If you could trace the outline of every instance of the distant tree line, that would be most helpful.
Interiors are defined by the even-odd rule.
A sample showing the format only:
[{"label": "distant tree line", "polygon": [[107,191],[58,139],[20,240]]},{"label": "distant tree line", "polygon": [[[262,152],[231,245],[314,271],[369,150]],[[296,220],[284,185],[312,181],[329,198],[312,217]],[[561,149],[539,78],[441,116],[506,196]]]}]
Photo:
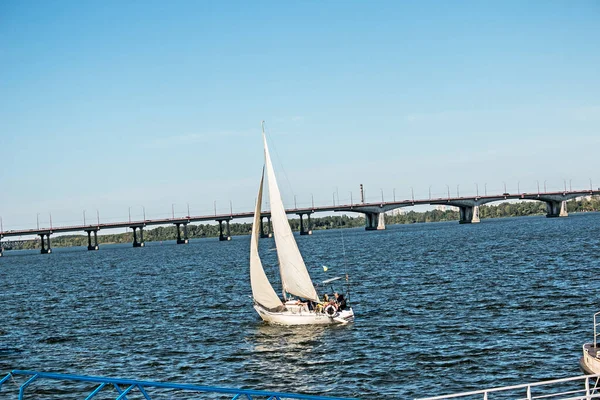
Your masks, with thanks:
[{"label": "distant tree line", "polygon": [[[538,201],[524,201],[522,202],[506,202],[496,205],[485,205],[480,207],[480,219],[538,215],[546,215],[546,204]],[[459,212],[452,210],[430,210],[432,211],[399,213],[391,215],[386,215],[386,224],[406,224],[431,222],[452,221],[459,219]],[[346,215],[311,218],[311,229],[317,230],[361,227],[365,225],[365,218],[361,216],[351,217]],[[162,226],[151,229],[144,230],[144,240],[149,242],[173,240],[177,239],[177,231],[175,226]],[[600,197],[594,197],[571,200],[567,202],[568,213],[600,211]],[[195,225],[189,224],[187,228],[188,238],[219,237],[219,225],[203,224]],[[51,238],[52,247],[87,246],[87,235],[65,235]],[[133,232],[126,233],[98,235],[98,244],[133,243]],[[234,236],[251,234],[252,223],[230,223],[230,233]],[[34,249],[40,247],[40,240],[24,241],[22,245],[16,246],[12,249]],[[301,221],[297,218],[288,220],[293,231],[299,231]],[[265,222],[263,231],[267,232],[267,227]],[[305,217],[304,223],[308,223]]]}]

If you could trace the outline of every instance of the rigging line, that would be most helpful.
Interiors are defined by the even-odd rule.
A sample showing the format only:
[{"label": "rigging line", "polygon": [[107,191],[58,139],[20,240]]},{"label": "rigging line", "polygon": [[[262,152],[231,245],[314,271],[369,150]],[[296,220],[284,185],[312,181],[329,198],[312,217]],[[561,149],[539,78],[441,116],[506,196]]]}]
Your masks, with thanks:
[{"label": "rigging line", "polygon": [[347,260],[346,256],[344,238],[343,231],[344,227],[339,231],[341,232],[342,246],[343,253],[344,265],[345,274],[347,290],[346,296],[348,303],[350,300],[350,286],[348,277],[347,264]]},{"label": "rigging line", "polygon": [[[268,140],[269,138],[272,145],[273,146],[271,146],[274,150],[278,163],[282,170],[288,187],[291,192],[294,198],[295,194],[292,186],[290,180],[289,180],[286,172],[280,157],[278,153],[276,145],[273,139],[268,134]],[[267,134],[267,130],[265,126],[265,135]]]}]

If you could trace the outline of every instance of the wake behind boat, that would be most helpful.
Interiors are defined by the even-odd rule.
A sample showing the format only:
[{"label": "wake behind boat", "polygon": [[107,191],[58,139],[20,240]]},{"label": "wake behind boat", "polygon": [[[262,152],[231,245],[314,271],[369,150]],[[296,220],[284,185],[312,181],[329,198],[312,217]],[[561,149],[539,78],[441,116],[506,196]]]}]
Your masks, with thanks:
[{"label": "wake behind boat", "polygon": [[[345,324],[354,321],[354,314],[352,308],[346,306],[346,302],[341,298],[337,301],[321,301],[316,291],[294,237],[286,215],[271,160],[264,130],[263,122],[263,137],[265,162],[259,188],[255,210],[251,240],[250,257],[250,278],[255,309],[263,320],[267,322],[286,325]],[[258,243],[260,232],[262,199],[265,169],[267,174],[267,182],[271,211],[271,218],[278,258],[283,294],[283,302],[277,295],[265,273],[258,251]],[[298,299],[291,298],[296,295]]]}]

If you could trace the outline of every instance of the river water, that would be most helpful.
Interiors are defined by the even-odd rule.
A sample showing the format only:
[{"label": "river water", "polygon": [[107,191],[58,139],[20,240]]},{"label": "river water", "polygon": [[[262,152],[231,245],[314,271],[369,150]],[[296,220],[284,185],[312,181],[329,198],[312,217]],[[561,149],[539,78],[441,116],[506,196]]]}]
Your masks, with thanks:
[{"label": "river water", "polygon": [[[529,217],[483,220],[480,224],[460,225],[456,222],[388,226],[386,231],[343,230],[317,231],[311,236],[297,236],[298,244],[315,282],[348,272],[351,278],[350,301],[357,317],[354,325],[330,327],[282,327],[263,324],[251,306],[248,270],[249,236],[239,236],[226,243],[213,239],[192,240],[187,246],[172,242],[148,243],[144,249],[126,245],[106,245],[94,253],[82,248],[53,249],[53,255],[42,255],[37,251],[6,252],[0,263],[0,374],[19,369],[230,387],[380,399],[421,397],[577,375],[582,343],[593,339],[593,313],[599,310],[600,213],[587,213],[561,218]],[[263,239],[259,248],[269,274],[277,267],[273,239]]]}]

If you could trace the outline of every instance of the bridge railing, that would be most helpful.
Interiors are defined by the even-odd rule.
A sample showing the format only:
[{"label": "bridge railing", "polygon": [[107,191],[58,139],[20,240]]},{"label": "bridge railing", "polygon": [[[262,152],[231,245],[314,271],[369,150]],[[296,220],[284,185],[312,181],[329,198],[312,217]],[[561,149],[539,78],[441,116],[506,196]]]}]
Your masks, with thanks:
[{"label": "bridge railing", "polygon": [[580,376],[518,385],[492,388],[488,389],[431,397],[420,398],[416,400],[437,400],[460,399],[464,400],[479,399],[487,400],[498,399],[539,400],[537,399],[552,400],[583,400],[600,399],[599,375],[584,375]]},{"label": "bridge railing", "polygon": [[[11,387],[16,391],[18,386],[18,400],[24,400],[25,390],[36,381],[45,380],[53,380],[58,381],[64,386],[60,388],[54,388],[55,392],[64,394],[69,393],[70,399],[79,392],[88,393],[84,400],[91,400],[102,391],[104,398],[110,391],[116,400],[127,400],[127,395],[134,396],[142,396],[147,400],[152,400],[150,392],[160,391],[163,399],[165,392],[177,392],[188,398],[193,393],[201,393],[205,395],[210,395],[214,398],[230,398],[234,400],[256,400],[260,399],[273,400],[295,399],[308,400],[358,400],[356,399],[276,392],[259,390],[236,389],[195,385],[146,381],[90,376],[85,376],[22,370],[13,370],[0,380],[0,392],[6,389],[9,394]],[[43,392],[47,396],[52,389],[45,388]],[[31,388],[30,392],[34,392],[31,398],[38,398],[35,394],[35,389]],[[73,382],[82,384],[78,387],[72,387]]]}]

